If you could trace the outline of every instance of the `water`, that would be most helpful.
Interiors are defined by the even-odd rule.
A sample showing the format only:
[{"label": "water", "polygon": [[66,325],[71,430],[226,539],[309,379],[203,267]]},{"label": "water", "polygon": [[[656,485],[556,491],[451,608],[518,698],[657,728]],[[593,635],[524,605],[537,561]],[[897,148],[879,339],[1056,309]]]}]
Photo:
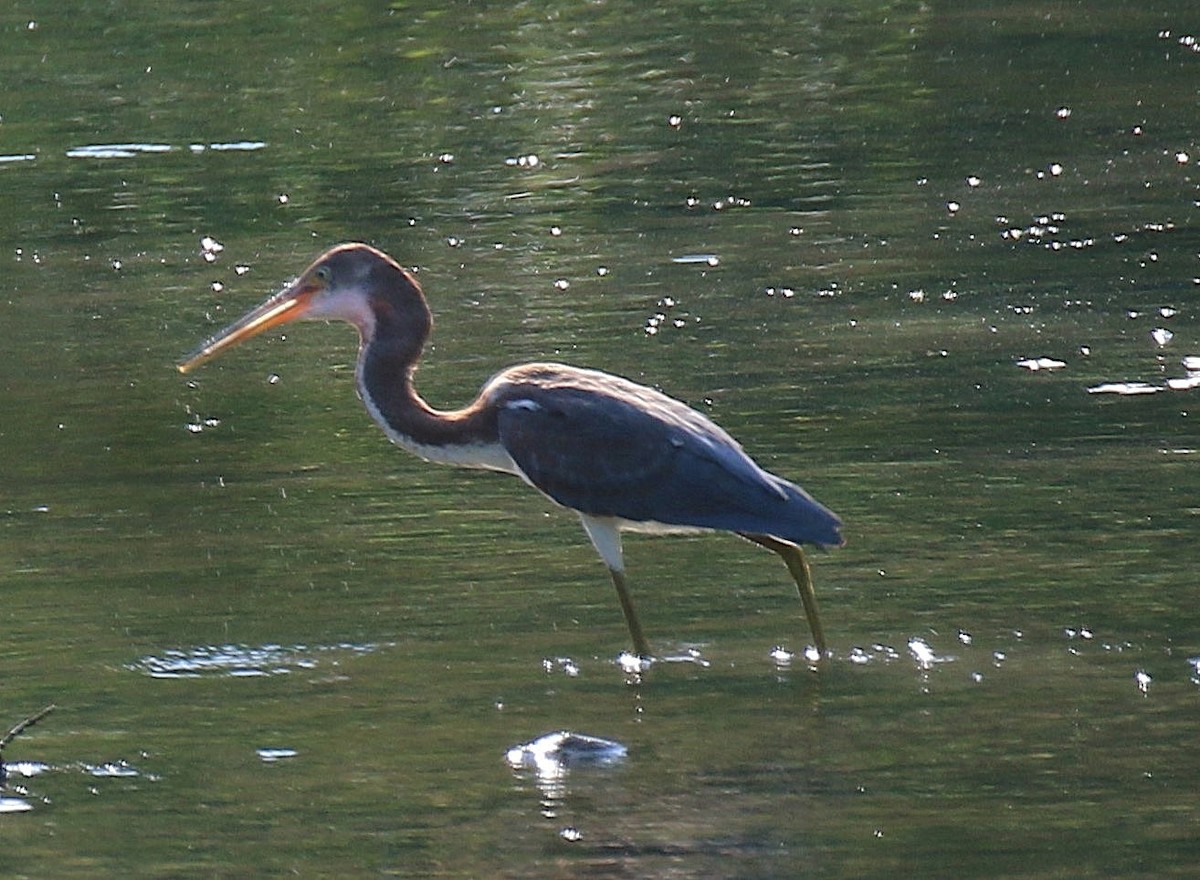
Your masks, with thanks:
[{"label": "water", "polygon": [[[646,7],[625,3],[359,7],[221,6],[64,7],[39,2],[3,17],[0,196],[4,200],[0,450],[6,475],[0,524],[4,731],[52,702],[58,709],[3,748],[9,781],[0,801],[4,872],[18,876],[954,876],[1189,876],[1197,859],[1197,769],[1189,759],[1197,694],[1195,393],[1197,240],[1196,41],[1176,4],[859,4]],[[618,663],[628,637],[605,573],[575,521],[510,478],[429,467],[389,447],[352,395],[353,331],[309,325],[257,340],[182,379],[172,362],[281,285],[325,245],[365,238],[420,271],[438,322],[418,385],[439,406],[463,403],[496,368],[536,357],[604,368],[655,385],[711,414],[768,467],[798,480],[845,519],[848,547],[812,558],[834,659],[818,672],[806,660],[803,612],[777,559],[727,536],[627,540],[631,587],[661,662],[640,675]],[[600,737],[626,750],[620,761],[568,769],[554,784],[505,760],[510,750],[559,730]]]}]

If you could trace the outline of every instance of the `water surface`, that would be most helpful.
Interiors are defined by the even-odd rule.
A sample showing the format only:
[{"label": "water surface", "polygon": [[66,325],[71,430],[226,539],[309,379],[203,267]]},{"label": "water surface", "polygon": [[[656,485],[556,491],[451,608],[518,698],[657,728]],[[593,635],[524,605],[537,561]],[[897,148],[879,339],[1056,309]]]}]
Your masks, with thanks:
[{"label": "water surface", "polygon": [[[1197,238],[1196,41],[1177,4],[830,3],[644,6],[620,2],[293,7],[159,4],[74,9],[39,2],[3,17],[0,191],[4,200],[0,449],[6,475],[0,527],[4,731],[51,702],[59,709],[5,746],[9,798],[29,807],[0,816],[6,867],[17,876],[954,876],[1189,876],[1197,859],[1197,772],[1189,756],[1200,676],[1194,578],[1199,487],[1195,400]],[[626,557],[647,633],[666,661],[634,681],[616,663],[628,637],[606,575],[574,519],[510,478],[432,468],[388,446],[352,394],[353,330],[309,325],[258,340],[183,379],[174,359],[285,282],[329,243],[367,239],[419,271],[438,323],[418,384],[435,405],[459,405],[497,368],[534,357],[603,368],[655,385],[712,415],[769,468],[799,481],[846,520],[847,547],[813,557],[833,659],[818,672],[804,662],[804,616],[778,560],[728,536],[628,539]],[[563,730],[623,746],[622,760],[568,767],[553,781],[505,759],[510,749]]]}]

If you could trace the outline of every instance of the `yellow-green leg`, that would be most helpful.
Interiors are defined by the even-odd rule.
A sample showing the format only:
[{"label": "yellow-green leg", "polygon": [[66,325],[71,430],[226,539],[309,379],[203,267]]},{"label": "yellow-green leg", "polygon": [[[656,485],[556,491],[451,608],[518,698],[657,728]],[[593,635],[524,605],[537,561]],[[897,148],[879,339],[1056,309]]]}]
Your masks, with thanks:
[{"label": "yellow-green leg", "polygon": [[769,549],[780,555],[796,583],[804,608],[817,650],[822,658],[827,656],[827,648],[824,632],[820,620],[810,567],[800,546],[767,535],[747,533],[739,533],[742,537]]},{"label": "yellow-green leg", "polygon": [[636,615],[623,570],[609,568],[631,636],[635,651],[639,657],[650,659],[652,655]]}]

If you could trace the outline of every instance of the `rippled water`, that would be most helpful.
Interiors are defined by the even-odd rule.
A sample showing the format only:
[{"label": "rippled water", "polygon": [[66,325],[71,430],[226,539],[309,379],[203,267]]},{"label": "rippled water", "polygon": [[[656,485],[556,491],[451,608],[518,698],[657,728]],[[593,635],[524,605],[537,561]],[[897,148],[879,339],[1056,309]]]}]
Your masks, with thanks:
[{"label": "rippled water", "polygon": [[374,645],[343,645],[319,647],[266,645],[252,647],[241,645],[201,646],[185,649],[168,649],[160,655],[142,657],[130,664],[128,668],[156,678],[196,678],[207,675],[224,675],[234,677],[252,677],[283,674],[298,670],[313,670],[323,665],[334,667],[339,665],[339,654],[361,654],[376,650]]},{"label": "rippled water", "polygon": [[[52,703],[59,708],[3,746],[3,866],[16,876],[1033,876],[1191,876],[1199,855],[1192,738],[1200,677],[1195,613],[1199,263],[1195,27],[1177,3],[647,6],[612,2],[445,6],[68,7],[38,2],[6,17],[0,119],[4,241],[0,542],[5,638],[1,730]],[[658,386],[713,416],[769,468],[802,483],[846,520],[847,547],[812,558],[833,658],[814,666],[795,589],[772,555],[725,536],[628,539],[630,583],[659,663],[636,665],[609,581],[576,521],[510,478],[432,468],[390,447],[353,397],[353,331],[309,325],[259,339],[184,379],[171,366],[198,341],[281,286],[327,244],[367,239],[419,271],[438,323],[418,384],[435,405],[463,403],[495,369],[534,358],[598,367]],[[604,743],[611,760],[562,763],[562,742]]]}]

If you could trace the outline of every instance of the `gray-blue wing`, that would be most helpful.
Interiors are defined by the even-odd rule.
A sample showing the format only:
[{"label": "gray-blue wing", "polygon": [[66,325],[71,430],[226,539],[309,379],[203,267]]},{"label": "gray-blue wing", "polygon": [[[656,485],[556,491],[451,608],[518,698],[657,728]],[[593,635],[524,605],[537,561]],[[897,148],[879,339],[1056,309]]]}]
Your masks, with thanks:
[{"label": "gray-blue wing", "polygon": [[613,376],[554,366],[536,375],[511,373],[494,388],[500,442],[531,483],[559,504],[595,516],[616,517],[628,521],[768,534],[798,543],[841,545],[840,520],[798,487],[759,468],[727,433],[696,411],[656,391]]}]

